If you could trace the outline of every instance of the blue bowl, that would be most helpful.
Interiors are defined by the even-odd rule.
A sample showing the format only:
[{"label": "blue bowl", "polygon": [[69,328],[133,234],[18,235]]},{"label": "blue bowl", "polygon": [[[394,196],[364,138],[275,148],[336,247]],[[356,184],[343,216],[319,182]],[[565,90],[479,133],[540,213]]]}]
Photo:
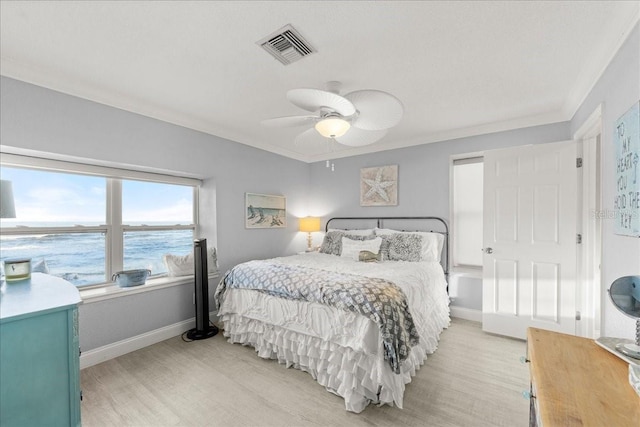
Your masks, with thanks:
[{"label": "blue bowl", "polygon": [[112,277],[112,281],[117,283],[121,287],[130,287],[142,285],[146,282],[147,277],[151,274],[151,271],[147,269],[137,269],[133,270],[122,271],[115,273]]}]

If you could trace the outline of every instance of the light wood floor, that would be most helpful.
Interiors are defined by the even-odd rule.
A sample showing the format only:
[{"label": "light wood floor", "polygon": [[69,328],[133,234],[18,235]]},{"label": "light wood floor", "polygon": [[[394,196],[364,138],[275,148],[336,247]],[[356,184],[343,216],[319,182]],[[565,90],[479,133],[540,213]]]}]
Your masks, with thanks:
[{"label": "light wood floor", "polygon": [[84,399],[82,403],[82,421],[84,426],[385,426],[528,426],[528,401],[521,396],[522,391],[528,389],[528,367],[518,360],[525,352],[525,342],[482,333],[478,323],[453,318],[452,326],[443,332],[438,350],[427,359],[405,391],[404,408],[368,406],[360,415],[345,412],[343,399],[328,392],[306,373],[258,357],[252,348],[228,343],[221,334],[211,339],[187,343],[176,337],[80,371]]}]

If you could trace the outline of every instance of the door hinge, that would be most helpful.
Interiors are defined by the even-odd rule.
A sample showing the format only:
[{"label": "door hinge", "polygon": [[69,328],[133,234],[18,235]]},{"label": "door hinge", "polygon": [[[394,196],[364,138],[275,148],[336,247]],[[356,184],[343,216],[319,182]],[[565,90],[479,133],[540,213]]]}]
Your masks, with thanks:
[{"label": "door hinge", "polygon": [[580,311],[576,311],[575,320],[579,321],[580,319],[581,321],[581,315]]},{"label": "door hinge", "polygon": [[582,236],[581,234],[577,234],[576,237],[576,242],[577,244],[581,244],[582,242]]},{"label": "door hinge", "polygon": [[577,168],[581,168],[583,165],[583,159],[581,158],[577,158],[576,161],[576,166]]}]

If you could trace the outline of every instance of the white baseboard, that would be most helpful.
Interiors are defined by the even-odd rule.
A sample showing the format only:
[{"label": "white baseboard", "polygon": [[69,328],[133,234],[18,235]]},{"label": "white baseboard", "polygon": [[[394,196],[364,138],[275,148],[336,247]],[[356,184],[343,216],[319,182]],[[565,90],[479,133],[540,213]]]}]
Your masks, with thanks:
[{"label": "white baseboard", "polygon": [[[80,370],[140,349],[180,335],[194,326],[196,318],[192,318],[151,331],[94,349],[82,352],[80,359]],[[213,321],[217,320],[216,312],[211,312],[209,318]]]},{"label": "white baseboard", "polygon": [[478,310],[461,307],[454,306],[450,306],[450,313],[451,317],[454,317],[467,320],[478,322],[482,323],[482,311]]}]

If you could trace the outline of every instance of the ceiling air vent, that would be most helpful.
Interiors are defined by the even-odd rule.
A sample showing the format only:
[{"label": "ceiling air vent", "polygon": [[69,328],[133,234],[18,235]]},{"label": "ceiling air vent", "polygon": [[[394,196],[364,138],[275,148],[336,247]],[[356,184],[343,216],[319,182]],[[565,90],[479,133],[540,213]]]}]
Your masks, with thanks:
[{"label": "ceiling air vent", "polygon": [[285,65],[287,65],[315,52],[316,50],[289,24],[261,40],[256,43],[259,45],[279,61]]}]

